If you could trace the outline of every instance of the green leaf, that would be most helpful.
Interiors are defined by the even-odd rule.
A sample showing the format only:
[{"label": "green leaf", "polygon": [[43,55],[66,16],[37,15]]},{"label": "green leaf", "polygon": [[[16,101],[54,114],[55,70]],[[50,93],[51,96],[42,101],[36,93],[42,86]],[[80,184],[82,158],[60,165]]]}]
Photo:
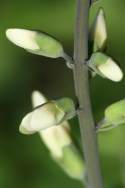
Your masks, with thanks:
[{"label": "green leaf", "polygon": [[95,52],[97,53],[93,53],[89,60],[88,65],[93,71],[102,77],[105,78],[109,79],[115,82],[117,82],[121,81],[123,77],[123,73],[119,66],[117,65],[113,59],[105,54],[100,52]]},{"label": "green leaf", "polygon": [[44,56],[54,58],[63,57],[64,55],[63,47],[61,43],[58,40],[46,33],[37,31],[23,29],[11,28],[13,29],[9,29],[6,31],[6,35],[9,40],[18,46],[23,48],[29,52],[35,54]]}]

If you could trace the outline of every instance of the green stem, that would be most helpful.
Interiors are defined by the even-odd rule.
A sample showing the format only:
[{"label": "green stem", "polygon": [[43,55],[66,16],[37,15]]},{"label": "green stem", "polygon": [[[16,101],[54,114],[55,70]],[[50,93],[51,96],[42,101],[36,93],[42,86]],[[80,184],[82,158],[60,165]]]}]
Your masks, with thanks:
[{"label": "green stem", "polygon": [[77,0],[77,10],[76,25],[75,32],[74,53],[74,78],[76,95],[79,103],[78,117],[79,119],[81,135],[84,155],[85,157],[87,174],[88,178],[89,187],[92,188],[103,188],[102,178],[101,173],[100,166],[100,162],[98,152],[97,139],[93,117],[91,109],[91,105],[89,91],[89,87],[88,70],[86,65],[86,61],[88,57],[88,27],[89,9],[90,1],[88,0]]}]

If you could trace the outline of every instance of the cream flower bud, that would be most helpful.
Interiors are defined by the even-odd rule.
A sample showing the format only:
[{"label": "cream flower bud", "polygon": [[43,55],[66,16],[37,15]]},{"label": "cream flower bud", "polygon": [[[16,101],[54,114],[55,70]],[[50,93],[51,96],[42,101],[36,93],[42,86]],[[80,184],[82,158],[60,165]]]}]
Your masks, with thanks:
[{"label": "cream flower bud", "polygon": [[63,152],[62,148],[71,144],[72,142],[71,137],[70,137],[68,132],[66,128],[66,126],[69,126],[68,122],[64,121],[66,122],[61,123],[60,126],[55,126],[45,130],[39,132],[40,135],[45,144],[48,148],[53,156],[58,157],[62,157],[63,153]]},{"label": "cream flower bud", "polygon": [[53,58],[62,57],[64,56],[64,53],[63,48],[60,42],[54,38],[47,34],[43,32],[36,31],[24,29],[12,28],[6,31],[6,35],[8,39],[16,45],[23,48],[31,53],[35,54],[49,57]]},{"label": "cream flower bud", "polygon": [[81,180],[83,176],[84,171],[84,167],[83,160],[79,152],[75,146],[70,135],[69,128],[68,129],[66,128],[70,126],[69,125],[67,121],[66,121],[57,126],[55,126],[45,130],[39,132],[40,136],[45,144],[49,150],[53,158],[58,164],[70,177]]},{"label": "cream flower bud", "polygon": [[[56,126],[56,125],[50,128],[39,132],[40,135],[43,141],[48,148],[52,154],[53,156],[58,157],[62,157],[63,153],[62,152],[62,148],[72,143],[71,137],[70,137],[68,133],[70,129],[69,124],[66,120],[65,122],[63,122],[58,126]],[[33,107],[40,106],[38,105],[43,104],[48,101],[47,100],[40,92],[36,91],[35,90],[32,94],[32,103]]]},{"label": "cream flower bud", "polygon": [[[49,150],[52,157],[65,172],[72,178],[74,178],[80,180],[83,178],[84,169],[84,165],[83,160],[79,152],[75,146],[72,139],[70,135],[70,127],[68,122],[67,121],[63,121],[59,126],[54,126],[44,130],[40,131],[39,132],[40,136],[42,140]],[[38,91],[34,91],[32,94],[32,103],[34,108],[42,103],[46,102],[46,100],[44,96],[39,92]],[[58,103],[62,106],[66,108],[67,104],[66,101],[62,101],[65,99],[63,99]]]},{"label": "cream flower bud", "polygon": [[[46,129],[53,126],[58,125],[64,121],[71,118],[75,115],[75,108],[74,104],[72,100],[68,98],[62,98],[62,99],[54,101],[48,101],[34,109],[34,110],[25,116],[21,123],[20,127],[20,131],[25,134],[27,133],[31,134],[38,131]],[[34,100],[35,100],[34,102],[38,104],[39,100],[37,97],[37,102],[35,98]],[[43,102],[42,100],[47,100],[43,98],[44,99],[40,100]]]},{"label": "cream flower bud", "polygon": [[118,82],[122,80],[123,76],[123,74],[119,66],[110,58],[108,58],[106,62],[106,63],[103,64],[98,67],[98,70],[107,78],[113,81]]},{"label": "cream flower bud", "polygon": [[6,35],[8,39],[16,45],[26,49],[33,50],[39,50],[39,47],[35,39],[37,34],[37,32],[23,29],[19,29],[13,28],[15,29],[9,29],[6,31]]},{"label": "cream flower bud", "polygon": [[89,61],[89,67],[91,67],[95,72],[101,76],[111,80],[115,82],[117,82],[121,81],[123,77],[123,73],[119,66],[118,66],[112,58],[100,52],[95,52],[97,53],[93,53]]},{"label": "cream flower bud", "polygon": [[41,105],[47,102],[48,101],[44,95],[38,91],[33,91],[31,96],[32,104],[33,108],[37,108],[36,107]]},{"label": "cream flower bud", "polygon": [[25,134],[25,133],[21,131],[26,130],[30,133],[35,132],[46,129],[53,126],[57,125],[63,120],[65,113],[61,110],[58,107],[53,101],[51,101],[42,105],[35,109],[30,113],[25,116],[21,123],[20,127],[20,131]]},{"label": "cream flower bud", "polygon": [[93,35],[94,39],[94,52],[95,52],[99,50],[103,50],[106,44],[107,40],[107,31],[105,17],[104,10],[101,8],[100,8],[97,16],[96,19],[94,27],[94,37]]}]

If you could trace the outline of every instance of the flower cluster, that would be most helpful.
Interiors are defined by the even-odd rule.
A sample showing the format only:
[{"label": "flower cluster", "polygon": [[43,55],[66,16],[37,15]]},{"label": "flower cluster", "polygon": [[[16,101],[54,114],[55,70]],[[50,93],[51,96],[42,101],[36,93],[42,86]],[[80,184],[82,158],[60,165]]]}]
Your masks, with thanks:
[{"label": "flower cluster", "polygon": [[[31,134],[38,133],[49,150],[52,157],[59,165],[71,177],[81,180],[84,172],[84,162],[82,157],[72,138],[69,124],[68,120],[72,118],[76,115],[77,110],[74,103],[71,99],[66,97],[56,100],[47,100],[42,94],[35,90],[32,95],[33,110],[24,117],[22,121],[19,129],[21,133],[26,134]],[[110,57],[105,52],[107,44],[107,31],[104,10],[100,8],[90,32],[90,43],[92,46],[92,50],[89,51],[90,56],[88,61],[86,65],[91,72],[104,78],[117,82],[121,81],[123,77],[123,73],[121,69],[117,63]],[[6,31],[6,35],[9,40],[18,46],[22,47],[27,51],[34,54],[48,57],[52,58],[56,58],[60,57],[64,58],[69,68],[74,68],[73,62],[73,58],[66,54],[61,43],[58,40],[46,33],[37,31],[24,29],[13,28]],[[103,121],[97,125],[100,131],[109,129],[122,123],[125,123],[125,100],[122,100],[106,108]]]}]

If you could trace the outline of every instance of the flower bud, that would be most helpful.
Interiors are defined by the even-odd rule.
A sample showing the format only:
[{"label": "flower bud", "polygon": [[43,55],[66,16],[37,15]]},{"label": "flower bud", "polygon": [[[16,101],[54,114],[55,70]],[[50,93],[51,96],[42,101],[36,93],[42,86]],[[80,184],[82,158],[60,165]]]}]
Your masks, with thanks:
[{"label": "flower bud", "polygon": [[61,123],[60,126],[55,126],[45,130],[41,131],[39,131],[39,133],[44,143],[47,147],[49,150],[52,157],[65,172],[71,177],[77,179],[82,179],[84,171],[84,166],[82,158],[79,152],[75,146],[70,135],[69,129],[66,128],[69,126],[68,122],[64,121],[66,122]]},{"label": "flower bud", "polygon": [[97,53],[93,53],[89,61],[89,62],[88,66],[92,68],[96,73],[103,77],[111,80],[115,82],[118,82],[122,80],[123,76],[122,70],[120,68],[115,62],[112,58],[100,52],[95,52]]},{"label": "flower bud", "polygon": [[94,40],[94,52],[98,51],[99,50],[104,50],[105,46],[106,46],[107,38],[107,31],[105,17],[104,11],[101,7],[98,12],[98,15],[97,15],[93,30],[94,30],[93,36]]},{"label": "flower bud", "polygon": [[54,101],[49,101],[41,105],[36,108],[31,112],[25,116],[21,123],[20,127],[20,131],[25,134],[29,133],[30,134],[31,134],[38,131],[46,129],[53,126],[58,125],[64,121],[71,118],[75,115],[75,108],[74,104],[72,100],[68,98],[62,98],[62,99]]},{"label": "flower bud", "polygon": [[82,158],[79,151],[77,149],[73,143],[67,146],[63,147],[63,154],[62,158],[56,158],[56,161],[59,165],[70,177],[78,180],[82,180],[83,182],[83,178],[85,173],[85,166]]},{"label": "flower bud", "polygon": [[[56,125],[48,129],[40,131],[39,133],[41,137],[45,144],[53,154],[53,156],[59,157],[62,156],[62,147],[69,145],[72,141],[68,133],[70,130],[69,122],[65,121],[61,123],[60,126],[56,126]],[[34,91],[32,94],[31,99],[32,97],[32,103],[33,107],[40,106],[38,105],[43,104],[48,101],[47,100],[43,95],[43,94],[38,91]]]},{"label": "flower bud", "polygon": [[32,104],[33,108],[37,108],[36,107],[41,105],[47,102],[48,101],[44,95],[38,91],[33,91],[31,96]]},{"label": "flower bud", "polygon": [[[72,139],[70,135],[70,127],[68,122],[67,121],[63,121],[59,126],[54,126],[45,130],[39,131],[40,136],[42,140],[48,149],[52,157],[57,164],[72,178],[74,178],[80,180],[83,178],[84,169],[84,165],[83,160],[79,152],[75,146]],[[42,103],[46,102],[46,100],[44,96],[40,93],[38,91],[34,91],[32,95],[32,99],[33,107],[35,107],[41,104]],[[58,102],[64,107],[67,108],[66,105],[67,106],[66,102],[63,103],[63,98],[62,100]]]},{"label": "flower bud", "polygon": [[60,42],[54,38],[47,34],[43,32],[36,31],[24,29],[12,28],[6,31],[6,35],[8,39],[16,45],[23,48],[31,53],[48,57],[55,58],[62,57],[64,53],[63,48]]},{"label": "flower bud", "polygon": [[122,100],[121,100],[113,104],[106,108],[105,113],[105,121],[108,123],[116,125],[120,124],[125,123],[125,99],[124,99]]}]

